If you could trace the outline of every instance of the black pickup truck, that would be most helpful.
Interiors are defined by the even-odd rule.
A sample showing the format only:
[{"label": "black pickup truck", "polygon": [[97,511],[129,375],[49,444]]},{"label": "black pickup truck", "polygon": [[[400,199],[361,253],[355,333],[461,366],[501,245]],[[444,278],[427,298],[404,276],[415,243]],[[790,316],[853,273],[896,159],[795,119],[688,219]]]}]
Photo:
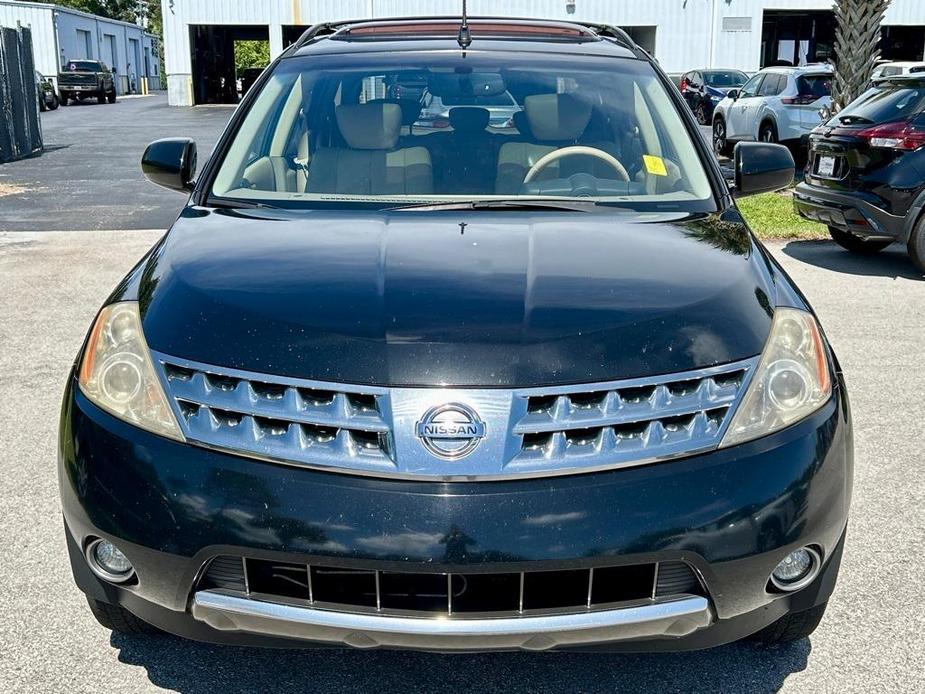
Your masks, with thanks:
[{"label": "black pickup truck", "polygon": [[63,106],[67,106],[70,99],[81,101],[86,98],[95,96],[99,104],[116,102],[116,92],[113,73],[103,62],[94,60],[72,60],[65,63],[58,75],[59,102]]}]

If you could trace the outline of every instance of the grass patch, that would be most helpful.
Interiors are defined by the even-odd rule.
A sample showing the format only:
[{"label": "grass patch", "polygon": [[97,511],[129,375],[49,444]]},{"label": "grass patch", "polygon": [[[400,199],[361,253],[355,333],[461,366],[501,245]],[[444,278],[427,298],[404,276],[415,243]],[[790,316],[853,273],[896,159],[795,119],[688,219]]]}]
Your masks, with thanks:
[{"label": "grass patch", "polygon": [[763,194],[744,198],[737,201],[737,206],[753,231],[760,239],[801,239],[828,238],[828,230],[824,225],[806,220],[795,213],[793,209],[791,190],[786,190],[781,192]]}]

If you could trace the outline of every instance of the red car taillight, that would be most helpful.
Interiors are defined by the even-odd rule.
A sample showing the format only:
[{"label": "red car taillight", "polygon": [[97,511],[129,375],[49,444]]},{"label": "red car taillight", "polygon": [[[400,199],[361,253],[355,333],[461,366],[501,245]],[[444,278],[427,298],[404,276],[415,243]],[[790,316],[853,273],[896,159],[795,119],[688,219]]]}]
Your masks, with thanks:
[{"label": "red car taillight", "polygon": [[689,83],[687,79],[683,79],[680,84],[680,90],[682,93],[686,92],[689,85]]},{"label": "red car taillight", "polygon": [[900,121],[896,122],[886,123],[867,128],[855,134],[858,138],[866,139],[871,147],[910,151],[915,150],[925,145],[925,130],[907,121]]}]

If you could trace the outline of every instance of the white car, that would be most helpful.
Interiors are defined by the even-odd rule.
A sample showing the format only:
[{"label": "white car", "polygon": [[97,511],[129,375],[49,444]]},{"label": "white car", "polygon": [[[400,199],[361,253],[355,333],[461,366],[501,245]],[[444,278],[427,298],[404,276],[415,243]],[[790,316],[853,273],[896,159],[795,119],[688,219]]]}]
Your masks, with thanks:
[{"label": "white car", "polygon": [[763,69],[754,75],[738,90],[733,90],[715,108],[713,119],[713,144],[717,154],[728,156],[737,141],[758,141],[794,144],[804,142],[810,131],[822,122],[821,109],[831,107],[832,68],[828,65],[809,65],[801,67],[772,67]]},{"label": "white car", "polygon": [[906,61],[904,62],[885,62],[876,66],[871,74],[871,81],[881,78],[925,72],[925,62],[919,61]]}]

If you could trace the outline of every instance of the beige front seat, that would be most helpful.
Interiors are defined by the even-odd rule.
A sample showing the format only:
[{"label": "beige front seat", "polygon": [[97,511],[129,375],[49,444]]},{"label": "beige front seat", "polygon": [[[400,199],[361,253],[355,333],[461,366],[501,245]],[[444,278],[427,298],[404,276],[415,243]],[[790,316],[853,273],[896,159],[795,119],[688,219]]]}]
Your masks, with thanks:
[{"label": "beige front seat", "polygon": [[[554,150],[577,144],[587,128],[592,114],[591,105],[570,93],[533,95],[525,98],[523,111],[533,139],[544,144],[529,142],[508,142],[502,146],[499,153],[495,189],[496,194],[519,194],[525,176],[532,166],[544,155]],[[577,172],[587,172],[601,178],[613,178],[617,175],[610,167],[596,158],[584,156],[571,156],[551,164],[542,171],[536,180],[543,180],[566,177]],[[583,143],[617,156],[615,143]]]},{"label": "beige front seat", "polygon": [[335,113],[338,128],[347,146],[318,149],[311,158],[307,182],[307,192],[359,195],[377,195],[428,194],[433,193],[433,173],[430,155],[425,147],[412,147],[396,149],[402,123],[402,113],[399,104],[380,102],[337,106]]}]

